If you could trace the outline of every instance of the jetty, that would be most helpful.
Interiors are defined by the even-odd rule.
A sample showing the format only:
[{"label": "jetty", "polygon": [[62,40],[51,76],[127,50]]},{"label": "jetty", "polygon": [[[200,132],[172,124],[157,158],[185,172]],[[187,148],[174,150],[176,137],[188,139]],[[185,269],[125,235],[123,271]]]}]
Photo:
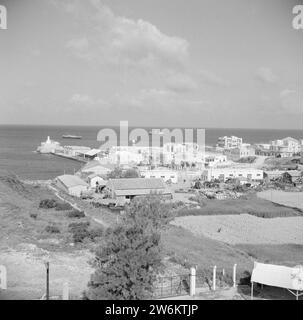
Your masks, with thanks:
[{"label": "jetty", "polygon": [[60,152],[61,153],[57,152],[51,152],[51,154],[59,157],[65,158],[65,159],[77,161],[83,163],[88,163],[88,159],[85,159],[79,156],[73,156],[65,154]]}]

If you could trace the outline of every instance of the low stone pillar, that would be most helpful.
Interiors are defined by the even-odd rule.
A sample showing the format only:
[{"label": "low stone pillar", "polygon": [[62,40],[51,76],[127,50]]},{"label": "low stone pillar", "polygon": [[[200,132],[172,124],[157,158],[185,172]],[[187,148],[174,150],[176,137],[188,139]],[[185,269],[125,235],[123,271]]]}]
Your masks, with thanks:
[{"label": "low stone pillar", "polygon": [[194,296],[196,291],[196,270],[193,266],[191,269],[190,267],[190,296]]},{"label": "low stone pillar", "polygon": [[217,267],[215,265],[213,268],[213,289],[215,292],[216,288],[216,271]]}]

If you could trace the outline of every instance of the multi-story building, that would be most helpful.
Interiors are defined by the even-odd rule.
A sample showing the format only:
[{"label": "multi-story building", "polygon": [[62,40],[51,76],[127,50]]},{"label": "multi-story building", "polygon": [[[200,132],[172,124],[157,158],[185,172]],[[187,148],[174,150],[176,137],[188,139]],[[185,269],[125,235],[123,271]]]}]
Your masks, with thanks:
[{"label": "multi-story building", "polygon": [[178,172],[173,170],[170,170],[166,168],[157,168],[152,170],[146,169],[140,170],[140,173],[141,177],[146,178],[160,178],[165,182],[171,181],[173,183],[178,183]]},{"label": "multi-story building", "polygon": [[204,149],[199,146],[198,144],[194,143],[166,143],[163,147],[163,165],[169,165],[173,163],[178,166],[184,164],[194,165],[201,168],[204,167],[204,157],[205,159]]},{"label": "multi-story building", "polygon": [[217,168],[213,168],[203,171],[202,176],[202,180],[205,181],[209,181],[216,180],[225,181],[228,179],[232,179],[236,178],[241,179],[245,179],[249,182],[250,181],[259,181],[263,180],[264,175],[262,170],[260,170],[252,168],[221,168],[223,169]]},{"label": "multi-story building", "polygon": [[242,158],[246,158],[248,157],[255,156],[255,148],[249,144],[243,144],[239,147],[235,148],[226,150],[225,153],[230,159],[236,161]]},{"label": "multi-story building", "polygon": [[241,147],[241,146],[243,142],[242,138],[241,138],[234,136],[224,136],[218,138],[217,147],[224,149],[228,149],[237,148]]},{"label": "multi-story building", "polygon": [[302,147],[301,143],[297,140],[291,137],[289,137],[279,140],[275,140],[271,142],[271,145],[270,150],[275,152],[276,156],[287,157],[291,157],[295,155],[300,153],[302,151]]}]

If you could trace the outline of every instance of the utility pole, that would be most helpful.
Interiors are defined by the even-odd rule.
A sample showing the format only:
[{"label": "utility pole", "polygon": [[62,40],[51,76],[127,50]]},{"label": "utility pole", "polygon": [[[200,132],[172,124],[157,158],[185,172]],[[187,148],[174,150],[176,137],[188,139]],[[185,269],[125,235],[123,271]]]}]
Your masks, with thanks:
[{"label": "utility pole", "polygon": [[47,262],[45,263],[46,269],[46,300],[49,300],[49,262]]}]

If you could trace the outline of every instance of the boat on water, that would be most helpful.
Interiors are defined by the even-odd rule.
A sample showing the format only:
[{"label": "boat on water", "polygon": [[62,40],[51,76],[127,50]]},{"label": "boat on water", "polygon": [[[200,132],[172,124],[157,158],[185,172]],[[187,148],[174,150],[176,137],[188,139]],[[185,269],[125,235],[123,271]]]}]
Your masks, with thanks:
[{"label": "boat on water", "polygon": [[82,139],[82,136],[72,135],[63,135],[62,138],[67,139]]}]

